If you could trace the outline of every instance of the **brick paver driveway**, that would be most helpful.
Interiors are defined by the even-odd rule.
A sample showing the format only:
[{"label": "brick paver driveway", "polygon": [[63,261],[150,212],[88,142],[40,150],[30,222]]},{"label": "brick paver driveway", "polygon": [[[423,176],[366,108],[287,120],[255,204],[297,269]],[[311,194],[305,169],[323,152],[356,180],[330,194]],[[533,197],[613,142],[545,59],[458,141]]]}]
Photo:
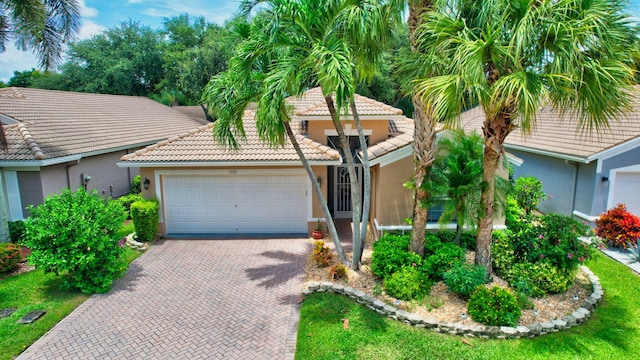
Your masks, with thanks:
[{"label": "brick paver driveway", "polygon": [[148,252],[131,264],[128,274],[107,294],[93,296],[22,354],[20,359],[292,359],[295,351],[300,295],[305,255],[308,244],[307,239],[257,239],[253,240],[164,240],[154,245]]}]

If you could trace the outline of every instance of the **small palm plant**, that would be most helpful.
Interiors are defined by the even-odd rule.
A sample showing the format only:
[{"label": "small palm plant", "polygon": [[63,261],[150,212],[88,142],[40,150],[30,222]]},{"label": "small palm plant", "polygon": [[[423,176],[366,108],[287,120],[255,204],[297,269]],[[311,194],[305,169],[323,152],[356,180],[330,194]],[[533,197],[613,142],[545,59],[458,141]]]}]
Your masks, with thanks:
[{"label": "small palm plant", "polygon": [[635,245],[629,242],[627,244],[627,249],[628,255],[630,259],[630,263],[640,262],[640,244],[639,246],[637,242],[636,245]]}]

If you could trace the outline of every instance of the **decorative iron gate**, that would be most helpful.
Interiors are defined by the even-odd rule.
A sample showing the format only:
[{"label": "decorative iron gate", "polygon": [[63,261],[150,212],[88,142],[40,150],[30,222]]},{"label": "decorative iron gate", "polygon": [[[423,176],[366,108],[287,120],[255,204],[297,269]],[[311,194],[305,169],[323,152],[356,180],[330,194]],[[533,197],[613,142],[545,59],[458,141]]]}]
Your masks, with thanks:
[{"label": "decorative iron gate", "polygon": [[[333,174],[334,192],[333,191],[334,218],[352,218],[352,203],[351,186],[349,173],[346,165],[335,166]],[[362,173],[363,169],[361,164],[356,164],[356,174],[359,181],[362,181]]]}]

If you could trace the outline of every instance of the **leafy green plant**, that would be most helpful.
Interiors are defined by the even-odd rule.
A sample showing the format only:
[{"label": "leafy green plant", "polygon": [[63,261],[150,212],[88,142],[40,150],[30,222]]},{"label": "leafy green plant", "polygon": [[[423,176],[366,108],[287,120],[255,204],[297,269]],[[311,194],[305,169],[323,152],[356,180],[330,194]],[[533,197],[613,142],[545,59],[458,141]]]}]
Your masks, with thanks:
[{"label": "leafy green plant", "polygon": [[618,205],[602,214],[596,222],[597,226],[595,230],[596,235],[610,242],[616,247],[626,247],[630,244],[635,245],[640,237],[640,218],[628,212],[624,204],[618,204]]},{"label": "leafy green plant", "polygon": [[634,245],[629,243],[628,245],[627,243],[627,253],[629,254],[630,262],[631,263],[640,262],[640,247],[638,244]]},{"label": "leafy green plant", "polygon": [[125,218],[124,210],[117,202],[105,199],[95,191],[89,193],[83,189],[72,192],[66,188],[58,195],[48,197],[43,204],[36,207],[30,205],[29,210],[32,215],[25,223],[25,243],[32,251],[29,262],[48,273],[55,273],[64,277],[63,286],[67,288],[76,288],[86,293],[101,292],[108,291],[113,281],[122,275],[126,269],[126,265],[122,258],[124,249],[119,246],[115,234],[120,229]]},{"label": "leafy green plant", "polygon": [[474,265],[463,263],[455,264],[448,270],[443,275],[444,282],[448,287],[452,291],[466,299],[474,292],[477,287],[487,283],[488,279],[486,268],[480,265]]},{"label": "leafy green plant", "polygon": [[529,176],[527,177],[521,177],[515,180],[513,191],[514,196],[519,206],[524,210],[525,214],[530,214],[546,196],[545,192],[543,190],[543,186],[541,181],[534,177]]},{"label": "leafy green plant", "polygon": [[560,293],[564,292],[570,288],[577,272],[577,269],[571,270],[563,270],[558,268],[547,262],[539,262],[535,263],[524,262],[514,264],[507,274],[510,284],[520,291],[532,297],[540,297],[547,293]]},{"label": "leafy green plant", "polygon": [[491,289],[481,286],[474,291],[469,300],[467,309],[470,316],[475,320],[486,325],[499,326],[516,326],[521,316],[521,307],[514,295],[509,290],[495,286]]},{"label": "leafy green plant", "polygon": [[333,257],[333,255],[330,250],[330,249],[323,240],[314,240],[313,256],[314,260],[318,266],[325,267],[329,265]]},{"label": "leafy green plant", "polygon": [[420,268],[421,271],[432,280],[437,281],[442,280],[445,272],[455,265],[462,263],[464,260],[465,251],[460,247],[452,243],[440,243],[439,246],[431,249],[434,253],[425,257]]},{"label": "leafy green plant", "polygon": [[509,236],[510,231],[493,231],[492,256],[492,263],[494,271],[501,275],[504,272],[510,269],[515,262],[516,258],[514,252]]},{"label": "leafy green plant", "polygon": [[409,235],[404,235],[386,234],[380,239],[373,243],[373,250],[371,268],[373,274],[383,279],[398,271],[402,268],[413,264],[420,265],[422,260],[419,255],[408,250],[410,238]]},{"label": "leafy green plant", "polygon": [[0,243],[0,273],[8,272],[13,270],[22,259],[21,251],[20,250],[20,246],[15,244],[9,243]]},{"label": "leafy green plant", "polygon": [[431,285],[425,277],[417,270],[415,266],[407,266],[402,268],[384,280],[384,287],[387,294],[398,299],[407,300],[411,300],[428,293]]},{"label": "leafy green plant", "polygon": [[329,268],[329,272],[330,278],[335,280],[342,279],[346,279],[347,275],[347,269],[345,265],[341,263],[337,264],[334,264]]},{"label": "leafy green plant", "polygon": [[159,205],[156,199],[152,200],[147,200],[137,201],[131,204],[131,214],[136,232],[137,235],[140,241],[148,242],[154,239],[156,235],[159,217]]},{"label": "leafy green plant", "polygon": [[9,235],[13,243],[21,243],[24,239],[25,226],[24,221],[20,220],[16,220],[18,221],[12,221],[8,222],[8,225]]},{"label": "leafy green plant", "polygon": [[127,215],[127,219],[131,219],[131,204],[137,201],[144,201],[143,197],[139,194],[129,194],[121,197],[116,200],[116,201],[122,205],[125,210]]},{"label": "leafy green plant", "polygon": [[142,182],[141,175],[136,175],[132,180],[131,188],[130,193],[131,195],[140,194],[141,192],[141,184]]},{"label": "leafy green plant", "polygon": [[517,232],[521,230],[523,225],[527,218],[528,217],[523,208],[519,205],[517,200],[513,194],[506,195],[505,208],[505,225],[510,231]]}]

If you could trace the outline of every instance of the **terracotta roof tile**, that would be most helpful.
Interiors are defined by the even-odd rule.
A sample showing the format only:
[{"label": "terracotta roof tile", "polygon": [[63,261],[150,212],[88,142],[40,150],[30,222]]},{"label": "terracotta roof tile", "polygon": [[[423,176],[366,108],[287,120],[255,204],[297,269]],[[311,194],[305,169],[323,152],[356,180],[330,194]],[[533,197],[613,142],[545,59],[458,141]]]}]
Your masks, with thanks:
[{"label": "terracotta roof tile", "polygon": [[19,88],[0,88],[0,114],[19,122],[18,126],[10,125],[6,127],[9,144],[9,151],[5,153],[0,152],[0,160],[40,160],[72,155],[102,151],[158,141],[180,132],[193,128],[204,123],[189,117],[147,98]]},{"label": "terracotta roof tile", "polygon": [[[329,117],[330,114],[320,88],[314,88],[309,90],[300,98],[291,97],[288,101],[295,106],[295,115],[302,117],[308,116]],[[390,106],[372,99],[362,96],[356,94],[354,97],[357,111],[360,116],[397,116],[402,115],[402,110]]]},{"label": "terracotta roof tile", "polygon": [[[549,108],[545,108],[538,113],[536,123],[529,136],[525,136],[521,129],[515,129],[505,140],[505,147],[514,146],[544,151],[561,155],[582,158],[586,159],[601,152],[636,138],[640,137],[640,101],[633,111],[626,114],[617,121],[612,121],[609,128],[590,133],[581,130],[576,118],[569,115],[561,117],[559,113]],[[484,119],[484,113],[480,107],[476,107],[461,114],[460,125],[466,130],[475,130],[482,135],[482,126]]]}]

